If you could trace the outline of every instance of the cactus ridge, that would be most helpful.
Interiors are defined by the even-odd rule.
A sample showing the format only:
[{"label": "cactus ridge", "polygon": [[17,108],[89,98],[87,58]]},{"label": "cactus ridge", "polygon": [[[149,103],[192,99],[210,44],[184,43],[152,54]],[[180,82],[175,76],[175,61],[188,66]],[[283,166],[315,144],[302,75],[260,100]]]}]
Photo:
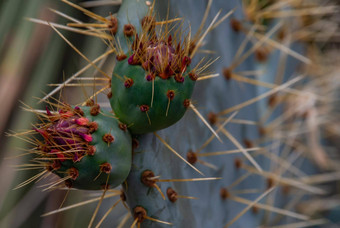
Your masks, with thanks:
[{"label": "cactus ridge", "polygon": [[47,108],[47,121],[35,129],[44,139],[38,143],[41,145],[36,149],[41,159],[46,162],[46,169],[60,176],[65,182],[66,186],[80,189],[91,190],[96,190],[104,188],[112,188],[121,184],[126,179],[131,167],[132,140],[129,133],[109,112],[101,110],[97,104],[90,107],[77,107],[65,106],[56,113],[51,113]]}]

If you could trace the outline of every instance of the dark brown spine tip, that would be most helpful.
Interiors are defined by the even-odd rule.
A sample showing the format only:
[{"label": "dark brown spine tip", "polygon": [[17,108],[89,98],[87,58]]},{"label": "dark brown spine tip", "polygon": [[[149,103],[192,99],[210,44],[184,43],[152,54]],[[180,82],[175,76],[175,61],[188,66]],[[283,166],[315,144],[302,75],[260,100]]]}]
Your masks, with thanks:
[{"label": "dark brown spine tip", "polygon": [[71,179],[76,180],[79,175],[79,171],[74,167],[71,167],[67,172]]},{"label": "dark brown spine tip", "polygon": [[177,192],[170,187],[167,189],[167,196],[169,200],[169,201],[173,202],[173,203],[177,201],[178,197],[178,196]]},{"label": "dark brown spine tip", "polygon": [[154,173],[150,170],[146,170],[142,173],[141,178],[141,182],[145,185],[149,187],[154,187],[155,183],[156,183],[156,179],[149,179],[155,177]]},{"label": "dark brown spine tip", "polygon": [[73,184],[71,180],[66,180],[65,179],[64,184],[67,188],[72,188],[73,186]]},{"label": "dark brown spine tip", "polygon": [[260,47],[262,48],[258,48],[255,52],[255,57],[257,61],[262,63],[267,61],[269,53],[269,51],[264,47]]},{"label": "dark brown spine tip", "polygon": [[149,106],[147,105],[141,105],[140,107],[140,111],[145,112],[149,111]]},{"label": "dark brown spine tip", "polygon": [[109,144],[113,142],[114,142],[114,138],[110,133],[106,133],[103,137],[103,139],[102,137],[103,141]]},{"label": "dark brown spine tip", "polygon": [[215,125],[217,122],[218,117],[216,113],[212,112],[209,112],[207,117],[209,122],[211,125]]},{"label": "dark brown spine tip", "polygon": [[253,148],[254,146],[252,141],[248,139],[244,139],[243,142],[246,148]]},{"label": "dark brown spine tip", "polygon": [[125,26],[124,24],[123,32],[125,36],[130,37],[133,35],[134,35],[135,31],[135,27],[131,24],[126,24]]},{"label": "dark brown spine tip", "polygon": [[93,122],[95,121],[91,122],[90,121],[88,128],[89,126],[89,132],[92,133],[96,131],[97,131],[98,127],[98,126],[97,122]]},{"label": "dark brown spine tip", "polygon": [[130,88],[133,84],[134,83],[133,79],[129,78],[127,78],[124,83],[124,85],[126,88]]},{"label": "dark brown spine tip", "polygon": [[122,189],[121,192],[120,197],[123,202],[127,201],[126,200],[126,196],[124,191]]},{"label": "dark brown spine tip", "polygon": [[99,104],[94,104],[91,108],[90,110],[90,114],[93,116],[97,116],[100,112],[100,108]]},{"label": "dark brown spine tip", "polygon": [[267,135],[266,134],[266,129],[264,127],[260,126],[259,126],[258,130],[260,135],[263,136]]},{"label": "dark brown spine tip", "polygon": [[137,218],[138,223],[140,223],[144,221],[146,216],[147,216],[147,212],[146,211],[143,207],[139,206],[138,206],[134,208],[134,212],[133,214],[135,221]]},{"label": "dark brown spine tip", "polygon": [[127,125],[122,123],[118,123],[120,124],[118,125],[121,130],[126,131],[127,129]]},{"label": "dark brown spine tip", "polygon": [[111,172],[112,166],[107,162],[106,162],[100,165],[100,171],[105,173],[108,174]]},{"label": "dark brown spine tip", "polygon": [[192,72],[189,73],[189,78],[193,81],[197,81],[198,77],[198,75]]},{"label": "dark brown spine tip", "polygon": [[107,94],[107,98],[110,99],[111,99],[113,95],[111,91],[108,93]]},{"label": "dark brown spine tip", "polygon": [[240,169],[242,166],[242,160],[238,158],[235,158],[234,163],[234,165],[236,169]]},{"label": "dark brown spine tip", "polygon": [[90,107],[94,105],[95,103],[93,99],[90,99],[86,101],[86,106],[89,106]]},{"label": "dark brown spine tip", "polygon": [[230,80],[232,77],[232,72],[230,68],[224,68],[223,70],[223,74],[226,80]]},{"label": "dark brown spine tip", "polygon": [[277,95],[275,94],[273,95],[271,95],[268,99],[268,105],[269,107],[273,107],[277,104],[278,98],[277,100]]},{"label": "dark brown spine tip", "polygon": [[240,21],[234,18],[233,17],[230,21],[230,25],[232,29],[236,32],[238,32],[242,29],[242,25]]},{"label": "dark brown spine tip", "polygon": [[189,107],[191,102],[190,101],[189,99],[185,99],[183,102],[183,106],[186,108],[188,108]]},{"label": "dark brown spine tip", "polygon": [[110,28],[110,33],[113,35],[115,35],[118,29],[118,19],[115,17],[111,15],[110,20],[108,26],[109,30]]},{"label": "dark brown spine tip", "polygon": [[194,164],[196,163],[198,158],[197,159],[197,154],[194,152],[190,150],[187,154],[187,160],[190,164]]},{"label": "dark brown spine tip", "polygon": [[124,54],[120,54],[116,56],[116,60],[119,61],[121,61],[127,58],[128,57]]},{"label": "dark brown spine tip", "polygon": [[168,89],[167,94],[168,99],[173,100],[175,96],[175,92],[173,90],[169,90]]},{"label": "dark brown spine tip", "polygon": [[226,200],[229,196],[230,198],[230,194],[229,191],[225,188],[221,188],[220,191],[220,197],[224,200]]},{"label": "dark brown spine tip", "polygon": [[92,145],[89,145],[86,152],[87,155],[92,156],[94,155],[96,151],[96,147]]},{"label": "dark brown spine tip", "polygon": [[252,209],[252,213],[254,214],[258,214],[259,210],[260,209],[256,206],[253,206]]},{"label": "dark brown spine tip", "polygon": [[269,177],[268,177],[266,181],[267,183],[267,189],[268,189],[274,186],[275,182],[275,180],[273,178]]}]

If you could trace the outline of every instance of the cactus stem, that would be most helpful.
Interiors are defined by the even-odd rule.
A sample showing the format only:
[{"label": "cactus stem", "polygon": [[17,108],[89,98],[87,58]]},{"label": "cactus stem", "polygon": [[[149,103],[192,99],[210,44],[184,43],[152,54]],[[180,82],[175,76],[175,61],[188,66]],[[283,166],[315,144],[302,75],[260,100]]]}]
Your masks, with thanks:
[{"label": "cactus stem", "polygon": [[186,160],[177,152],[167,143],[166,143],[164,139],[162,139],[155,131],[154,134],[164,145],[178,157],[182,160],[197,172],[203,176],[204,176],[204,174],[191,164]]}]

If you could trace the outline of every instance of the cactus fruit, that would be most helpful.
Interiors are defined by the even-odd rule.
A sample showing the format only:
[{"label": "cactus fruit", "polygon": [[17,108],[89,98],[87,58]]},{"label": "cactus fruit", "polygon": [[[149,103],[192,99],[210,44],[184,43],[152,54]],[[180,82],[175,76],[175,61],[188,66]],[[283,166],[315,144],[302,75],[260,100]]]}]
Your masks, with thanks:
[{"label": "cactus fruit", "polygon": [[45,139],[39,142],[35,152],[39,155],[39,159],[45,162],[46,170],[56,174],[64,180],[67,187],[90,190],[96,190],[106,188],[112,188],[118,186],[126,179],[131,167],[131,158],[132,144],[130,135],[125,125],[118,122],[109,112],[102,110],[96,104],[91,107],[73,107],[65,105],[56,113],[53,113],[47,109],[46,121],[34,129]]},{"label": "cactus fruit", "polygon": [[[155,29],[156,23],[155,18],[150,15],[143,18],[141,22],[142,30],[140,33],[128,33],[129,36],[134,35],[134,40],[128,53],[118,55],[111,82],[112,97],[109,99],[116,116],[124,123],[128,125],[130,131],[134,134],[142,134],[159,130],[170,126],[180,120],[190,104],[190,100],[197,77],[197,73],[189,68],[191,62],[190,55],[190,39],[180,40],[181,35],[181,31],[176,33],[177,40],[168,35],[171,29],[167,25],[165,30],[157,35]],[[133,25],[125,25],[125,27],[130,27]]]}]

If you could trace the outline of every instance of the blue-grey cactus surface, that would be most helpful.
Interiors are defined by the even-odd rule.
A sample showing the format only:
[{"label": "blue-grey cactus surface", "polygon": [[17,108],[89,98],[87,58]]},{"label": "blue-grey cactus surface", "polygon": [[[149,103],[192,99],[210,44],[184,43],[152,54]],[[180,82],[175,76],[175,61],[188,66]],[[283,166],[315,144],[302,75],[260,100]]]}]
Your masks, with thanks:
[{"label": "blue-grey cactus surface", "polygon": [[[153,34],[143,33],[142,20],[148,18],[150,22],[156,17],[155,33],[161,38],[182,29],[180,40],[189,36],[193,42],[185,45],[198,51],[191,58],[191,69],[201,61],[208,63],[210,58],[212,64],[199,75],[185,113],[180,120],[171,126],[156,132],[147,133],[139,129],[135,132],[134,124],[116,115],[131,131],[133,142],[131,171],[122,185],[122,194],[117,193],[128,211],[121,204],[107,217],[106,210],[117,201],[105,200],[108,189],[101,191],[97,199],[99,211],[93,206],[87,207],[94,211],[91,220],[78,215],[73,227],[90,222],[90,226],[115,227],[122,225],[121,218],[125,212],[131,215],[125,226],[129,228],[133,224],[139,227],[269,227],[336,226],[336,209],[326,218],[324,212],[336,208],[337,204],[319,209],[320,202],[329,202],[337,193],[336,185],[339,179],[337,145],[339,125],[337,105],[337,98],[340,81],[334,62],[335,54],[330,52],[327,42],[334,35],[325,33],[318,23],[322,20],[330,20],[337,7],[312,4],[305,1],[261,1],[186,0],[179,2],[124,0],[117,14],[111,15],[108,35],[113,35],[116,39],[105,42],[103,46],[115,47],[114,53],[116,58],[109,59],[102,69],[115,79],[107,80],[109,87],[103,91],[113,101],[118,90],[110,89],[111,83],[121,82],[123,90],[134,86],[121,69],[117,72],[106,66],[125,58],[129,60],[125,67],[129,73],[133,72],[130,60],[141,45],[133,42],[143,34],[152,40]],[[107,96],[95,98],[98,104],[111,110]],[[166,25],[171,27],[165,35],[161,31]],[[182,18],[171,23],[165,21],[175,18]],[[136,91],[133,96],[144,96]],[[113,105],[113,113],[116,109],[120,105]]]}]

